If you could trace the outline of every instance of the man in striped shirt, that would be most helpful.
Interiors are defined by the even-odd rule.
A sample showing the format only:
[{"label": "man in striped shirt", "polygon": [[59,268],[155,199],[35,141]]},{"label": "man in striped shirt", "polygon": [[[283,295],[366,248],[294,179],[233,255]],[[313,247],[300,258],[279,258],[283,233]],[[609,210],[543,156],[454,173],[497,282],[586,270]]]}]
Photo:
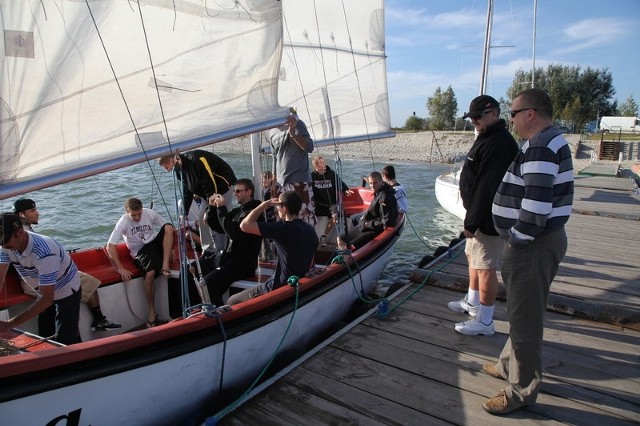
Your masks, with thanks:
[{"label": "man in striped shirt", "polygon": [[526,141],[505,175],[494,198],[492,210],[495,228],[506,243],[503,253],[501,273],[507,290],[507,311],[510,328],[510,334],[497,364],[485,364],[483,368],[490,375],[508,380],[509,384],[497,395],[483,403],[483,409],[492,414],[506,414],[536,402],[542,378],[542,355],[543,321],[550,287],[568,247],[565,226],[571,212],[573,199],[573,168],[570,148],[558,129],[553,126],[553,115],[551,99],[542,89],[529,89],[522,92],[514,99],[510,113],[515,130]]},{"label": "man in striped shirt", "polygon": [[19,217],[12,213],[3,213],[0,218],[0,291],[3,287],[6,274],[11,263],[24,280],[36,283],[41,296],[21,313],[7,321],[0,321],[0,335],[38,315],[38,333],[44,337],[57,335],[56,341],[67,345],[81,342],[78,327],[80,297],[80,279],[76,265],[63,247],[52,238],[29,232],[24,229]]}]

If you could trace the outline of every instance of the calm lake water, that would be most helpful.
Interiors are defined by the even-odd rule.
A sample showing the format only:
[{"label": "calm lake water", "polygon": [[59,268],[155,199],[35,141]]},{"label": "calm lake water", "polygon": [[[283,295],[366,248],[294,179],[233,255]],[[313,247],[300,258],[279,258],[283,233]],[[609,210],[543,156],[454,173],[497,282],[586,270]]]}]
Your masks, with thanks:
[{"label": "calm lake water", "polygon": [[[176,224],[175,192],[173,176],[154,162],[149,165],[145,163],[51,188],[30,193],[24,196],[35,200],[41,217],[35,231],[55,238],[68,250],[104,246],[117,220],[124,212],[123,202],[130,197],[139,197],[147,208],[152,201],[155,209],[164,217]],[[421,258],[427,254],[432,254],[436,247],[448,244],[450,240],[457,237],[462,229],[462,221],[442,209],[436,201],[434,189],[435,178],[450,167],[442,165],[395,163],[397,179],[406,187],[410,206],[405,230],[379,282],[380,287],[385,288],[400,280],[406,280]],[[387,163],[377,161],[342,160],[342,180],[350,186],[359,186],[366,175],[372,170],[381,170]],[[251,177],[251,161],[248,155],[233,154],[229,155],[219,154],[231,165],[238,177]],[[1,211],[10,211],[14,199],[0,201]],[[336,170],[332,157],[321,151],[332,169]]]}]

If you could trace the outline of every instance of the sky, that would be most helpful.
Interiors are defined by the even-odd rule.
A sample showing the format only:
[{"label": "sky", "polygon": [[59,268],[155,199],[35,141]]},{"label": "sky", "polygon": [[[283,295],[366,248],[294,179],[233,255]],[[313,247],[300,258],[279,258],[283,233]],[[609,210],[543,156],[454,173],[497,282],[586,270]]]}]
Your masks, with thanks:
[{"label": "sky", "polygon": [[[488,0],[385,0],[385,11],[387,74],[392,127],[403,127],[406,119],[413,115],[423,118],[429,116],[426,107],[427,100],[439,86],[444,91],[451,85],[457,99],[459,116],[468,111],[470,101],[480,94],[482,60]],[[535,62],[536,68],[546,69],[547,65],[552,64],[608,69],[612,75],[615,97],[620,105],[631,95],[640,105],[640,0],[537,0]],[[533,59],[534,0],[494,0],[494,10],[489,68],[486,93],[497,99],[504,98],[517,70],[531,71]]]}]

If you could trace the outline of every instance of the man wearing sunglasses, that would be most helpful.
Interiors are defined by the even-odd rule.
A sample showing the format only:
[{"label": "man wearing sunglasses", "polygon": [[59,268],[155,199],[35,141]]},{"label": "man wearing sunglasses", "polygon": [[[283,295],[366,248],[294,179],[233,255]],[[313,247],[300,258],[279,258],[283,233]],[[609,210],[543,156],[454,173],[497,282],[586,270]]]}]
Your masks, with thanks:
[{"label": "man wearing sunglasses", "polygon": [[454,328],[458,332],[465,335],[493,335],[495,331],[493,321],[494,304],[499,288],[497,273],[502,255],[503,241],[498,235],[493,225],[491,210],[493,198],[505,172],[518,152],[518,147],[514,139],[507,129],[505,120],[500,118],[500,104],[491,96],[481,95],[472,100],[468,111],[463,117],[469,118],[475,127],[477,137],[468,154],[461,172],[459,185],[461,197],[466,211],[463,232],[466,238],[465,253],[468,259],[469,277],[469,287],[467,295],[461,300],[448,303],[449,309],[458,312],[467,312],[473,318],[456,324]]},{"label": "man wearing sunglasses", "polygon": [[[234,281],[240,280],[254,275],[258,262],[258,255],[262,240],[260,236],[243,232],[240,228],[240,224],[245,217],[261,203],[254,199],[255,188],[253,182],[245,177],[237,180],[233,193],[239,206],[229,211],[226,207],[224,198],[219,194],[214,194],[209,198],[206,217],[207,223],[215,232],[227,234],[227,243],[223,250],[218,267],[204,276],[211,302],[217,306],[222,306],[223,302],[222,297]],[[265,217],[261,216],[256,221],[263,222]]]},{"label": "man wearing sunglasses", "polygon": [[513,101],[511,115],[515,130],[526,141],[505,175],[494,198],[492,210],[495,228],[506,243],[503,252],[501,274],[507,290],[507,312],[510,328],[509,337],[501,353],[497,364],[485,364],[482,369],[488,374],[508,381],[508,385],[492,398],[483,403],[483,408],[491,414],[506,414],[526,406],[535,404],[542,380],[542,358],[543,322],[550,286],[567,249],[565,226],[572,209],[574,186],[574,177],[571,152],[566,140],[553,124],[553,111],[550,97],[541,89],[529,89],[520,93]]}]

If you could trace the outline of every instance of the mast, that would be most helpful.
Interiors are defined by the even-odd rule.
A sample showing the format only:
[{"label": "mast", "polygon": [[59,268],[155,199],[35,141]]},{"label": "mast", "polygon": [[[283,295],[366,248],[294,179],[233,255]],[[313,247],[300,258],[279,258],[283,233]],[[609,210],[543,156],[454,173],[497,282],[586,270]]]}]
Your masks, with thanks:
[{"label": "mast", "polygon": [[491,47],[491,33],[492,29],[493,9],[493,0],[488,0],[487,19],[486,24],[484,45],[483,56],[483,66],[481,75],[480,94],[481,95],[486,93],[488,71],[490,51]]},{"label": "mast", "polygon": [[532,56],[532,71],[531,88],[535,88],[535,60],[536,38],[536,29],[537,7],[537,0],[534,0],[533,27],[532,45],[533,43],[532,51],[533,49]]}]

